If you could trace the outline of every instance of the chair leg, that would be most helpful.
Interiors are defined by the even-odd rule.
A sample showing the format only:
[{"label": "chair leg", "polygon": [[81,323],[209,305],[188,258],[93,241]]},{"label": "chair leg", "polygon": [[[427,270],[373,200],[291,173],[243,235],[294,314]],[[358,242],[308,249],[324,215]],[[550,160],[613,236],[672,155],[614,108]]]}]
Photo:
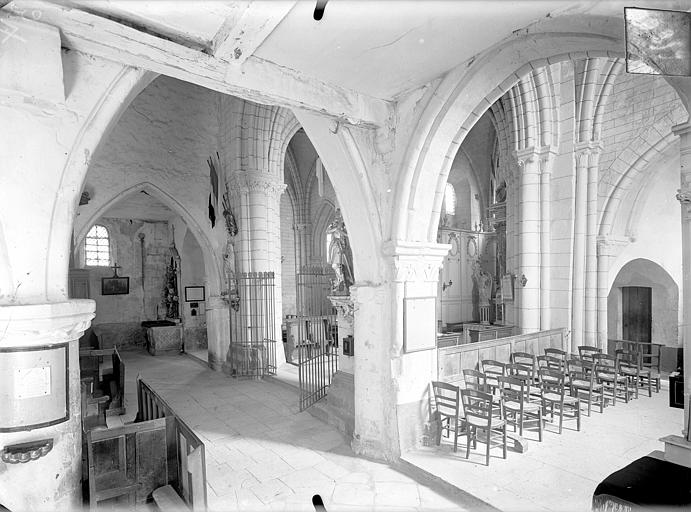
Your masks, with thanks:
[{"label": "chair leg", "polygon": [[562,432],[563,418],[564,409],[563,411],[563,404],[562,402],[561,407],[559,413],[559,434],[563,433]]},{"label": "chair leg", "polygon": [[504,424],[503,429],[503,458],[506,459],[507,457],[507,439],[506,428],[506,424]]},{"label": "chair leg", "polygon": [[539,437],[539,441],[542,442],[543,436],[543,426],[542,413],[542,409],[541,407],[538,411],[538,415]]},{"label": "chair leg", "polygon": [[592,389],[589,390],[588,399],[588,415],[590,418],[591,414],[592,394]]},{"label": "chair leg", "polygon": [[601,390],[600,397],[600,413],[602,414],[604,410],[604,386]]},{"label": "chair leg", "polygon": [[459,429],[458,418],[455,419],[454,439],[454,452],[457,452],[458,431]]},{"label": "chair leg", "polygon": [[491,441],[491,430],[488,426],[488,428],[486,428],[486,465],[489,466],[490,453]]},{"label": "chair leg", "polygon": [[470,452],[471,438],[471,434],[472,426],[469,424],[467,424],[466,433],[467,438],[466,455],[466,459],[469,459]]},{"label": "chair leg", "polygon": [[618,391],[618,387],[616,377],[613,384],[613,406],[616,406],[617,397]]},{"label": "chair leg", "polygon": [[581,425],[581,415],[580,404],[580,400],[577,400],[576,404],[577,424],[577,430],[580,431]]}]

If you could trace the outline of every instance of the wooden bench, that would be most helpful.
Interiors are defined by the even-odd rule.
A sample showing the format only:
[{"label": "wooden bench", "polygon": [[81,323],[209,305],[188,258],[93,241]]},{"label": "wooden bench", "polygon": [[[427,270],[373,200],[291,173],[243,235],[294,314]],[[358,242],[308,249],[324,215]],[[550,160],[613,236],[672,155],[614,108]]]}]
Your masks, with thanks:
[{"label": "wooden bench", "polygon": [[[82,349],[79,354],[80,360],[80,378],[87,386],[87,392],[94,398],[106,397],[105,415],[120,415],[125,413],[123,398],[124,394],[125,366],[116,348],[98,350],[90,349]],[[103,364],[103,357],[111,356],[112,367],[108,368]]]},{"label": "wooden bench", "polygon": [[[137,379],[138,413],[134,423],[108,428],[95,429],[86,432],[86,449],[88,461],[89,510],[95,510],[102,501],[131,508],[153,498],[161,510],[191,510],[195,512],[206,511],[207,503],[204,444],[163,399],[144,381]],[[168,487],[178,496],[179,502],[173,498]]]}]

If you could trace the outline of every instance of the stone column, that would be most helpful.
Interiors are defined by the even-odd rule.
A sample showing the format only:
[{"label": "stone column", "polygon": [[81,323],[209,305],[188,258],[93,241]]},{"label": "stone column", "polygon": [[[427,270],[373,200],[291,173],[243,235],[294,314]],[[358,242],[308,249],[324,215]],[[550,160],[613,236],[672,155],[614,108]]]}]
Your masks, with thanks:
[{"label": "stone column", "polygon": [[597,344],[598,323],[597,318],[598,307],[597,302],[597,274],[598,270],[597,255],[598,209],[599,158],[601,151],[600,143],[591,144],[591,150],[588,162],[586,233],[584,301],[584,344],[593,346]]},{"label": "stone column", "polygon": [[236,245],[236,272],[275,272],[274,288],[275,308],[274,320],[276,347],[276,360],[279,365],[285,362],[281,333],[282,311],[281,276],[280,197],[287,185],[267,173],[258,171],[235,171],[230,174],[228,186],[232,200],[232,205],[239,227]]},{"label": "stone column", "polygon": [[210,368],[216,371],[221,370],[228,351],[230,338],[229,323],[229,306],[228,301],[219,296],[209,296],[206,301],[206,311],[208,342],[208,361]]},{"label": "stone column", "polygon": [[625,246],[629,242],[626,240],[616,239],[606,236],[597,236],[597,336],[596,345],[605,352],[607,351],[608,330],[608,305],[609,283],[609,270],[621,247]]},{"label": "stone column", "polygon": [[533,332],[540,329],[540,245],[541,238],[540,221],[540,186],[539,163],[534,147],[517,152],[520,190],[519,188],[519,262],[517,274],[517,289],[520,296],[520,310],[519,325],[522,333]]},{"label": "stone column", "polygon": [[682,272],[683,320],[681,328],[681,336],[683,345],[684,369],[685,376],[684,381],[684,407],[685,419],[683,429],[685,434],[688,423],[691,400],[691,123],[687,122],[673,127],[673,131],[680,139],[680,187],[677,196],[681,206],[682,238]]},{"label": "stone column", "polygon": [[[53,449],[43,457],[26,463],[12,464],[0,462],[0,503],[10,510],[75,510],[81,508],[81,406],[79,352],[79,339],[94,317],[95,303],[90,300],[74,300],[47,304],[0,306],[0,329],[3,334],[0,338],[0,359],[11,350],[13,354],[21,354],[22,350],[67,343],[69,360],[68,383],[69,410],[67,420],[51,426],[8,433],[0,433],[0,447],[47,439],[53,439]],[[0,374],[0,389],[11,389],[17,378],[15,372]],[[17,411],[5,411],[11,415]]]},{"label": "stone column", "polygon": [[[355,373],[355,426],[353,448],[359,454],[395,461],[402,451],[417,445],[421,441],[423,424],[428,420],[426,416],[429,384],[437,375],[435,308],[439,271],[444,257],[450,249],[450,245],[409,242],[385,243],[384,252],[388,260],[389,277],[386,284],[376,285],[357,284],[350,288],[354,303]],[[409,330],[405,333],[406,315],[410,315]],[[426,308],[431,308],[431,313],[425,314]]]},{"label": "stone column", "polygon": [[585,275],[587,212],[587,194],[588,164],[591,152],[589,146],[579,146],[576,151],[576,177],[574,223],[574,235],[572,277],[572,319],[571,350],[575,352],[578,346],[584,344],[584,318],[585,298],[584,294],[585,280]]},{"label": "stone column", "polygon": [[551,154],[548,150],[547,152],[541,152],[539,161],[540,165],[540,330],[551,330],[551,181],[552,175],[551,170],[553,158]]}]

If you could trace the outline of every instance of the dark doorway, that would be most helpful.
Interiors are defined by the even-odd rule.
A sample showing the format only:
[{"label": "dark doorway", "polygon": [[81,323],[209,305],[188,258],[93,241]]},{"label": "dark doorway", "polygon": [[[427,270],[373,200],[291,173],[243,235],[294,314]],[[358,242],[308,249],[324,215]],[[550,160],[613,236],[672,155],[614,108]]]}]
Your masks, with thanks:
[{"label": "dark doorway", "polygon": [[651,343],[652,302],[652,288],[648,287],[622,287],[622,336],[624,340]]}]

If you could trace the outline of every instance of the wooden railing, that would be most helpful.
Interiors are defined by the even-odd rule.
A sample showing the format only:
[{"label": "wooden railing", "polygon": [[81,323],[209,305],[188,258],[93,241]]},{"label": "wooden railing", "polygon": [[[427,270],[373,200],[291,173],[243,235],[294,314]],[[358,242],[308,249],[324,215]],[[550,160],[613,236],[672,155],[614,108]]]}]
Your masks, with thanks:
[{"label": "wooden railing", "polygon": [[525,352],[536,355],[542,355],[545,348],[557,348],[568,351],[566,344],[565,329],[561,328],[512,336],[486,341],[439,348],[437,352],[438,363],[437,368],[437,380],[454,383],[463,381],[463,369],[478,369],[481,360],[490,359],[500,361],[509,362],[511,352]]},{"label": "wooden railing", "polygon": [[197,436],[175,413],[165,400],[146,383],[138,378],[137,385],[139,411],[137,415],[137,421],[146,421],[165,417],[170,419],[166,425],[166,439],[168,458],[168,481],[193,511],[205,511],[207,506],[206,471],[204,444]]}]

